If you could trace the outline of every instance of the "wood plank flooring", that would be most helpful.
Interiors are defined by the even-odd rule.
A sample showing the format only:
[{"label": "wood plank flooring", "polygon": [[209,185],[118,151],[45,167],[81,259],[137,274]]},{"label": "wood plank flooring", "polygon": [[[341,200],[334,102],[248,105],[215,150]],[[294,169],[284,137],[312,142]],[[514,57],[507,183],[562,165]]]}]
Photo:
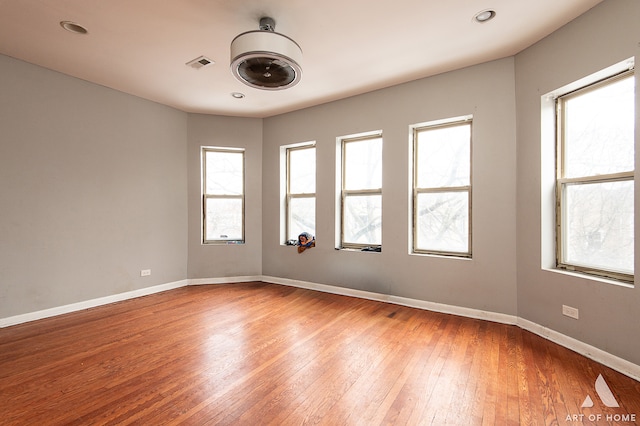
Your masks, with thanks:
[{"label": "wood plank flooring", "polygon": [[[0,329],[0,425],[268,425],[515,425],[640,424],[640,383],[517,327],[365,300],[263,283],[187,287],[84,311]],[[601,373],[620,407],[608,408],[596,392],[595,382]],[[593,408],[581,407],[587,395],[593,400]]]}]

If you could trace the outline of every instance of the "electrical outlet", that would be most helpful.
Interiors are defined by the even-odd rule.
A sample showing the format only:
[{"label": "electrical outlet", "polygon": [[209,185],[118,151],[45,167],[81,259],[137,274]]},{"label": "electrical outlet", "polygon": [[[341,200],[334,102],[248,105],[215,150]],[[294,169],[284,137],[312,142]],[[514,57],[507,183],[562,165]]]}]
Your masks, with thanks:
[{"label": "electrical outlet", "polygon": [[140,271],[140,276],[144,277],[145,276],[150,276],[151,274],[151,269],[145,269]]},{"label": "electrical outlet", "polygon": [[575,319],[579,319],[579,310],[576,308],[571,307],[566,305],[562,305],[562,311],[563,315],[568,316]]}]

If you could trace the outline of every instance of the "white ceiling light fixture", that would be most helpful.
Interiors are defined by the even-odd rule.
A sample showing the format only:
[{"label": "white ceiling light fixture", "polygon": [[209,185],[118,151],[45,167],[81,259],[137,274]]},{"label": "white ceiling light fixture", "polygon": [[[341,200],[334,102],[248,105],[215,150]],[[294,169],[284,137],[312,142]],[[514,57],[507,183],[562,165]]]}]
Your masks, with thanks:
[{"label": "white ceiling light fixture", "polygon": [[493,10],[486,10],[479,12],[475,15],[474,16],[474,20],[479,23],[483,23],[487,22],[491,20],[496,16],[496,12]]},{"label": "white ceiling light fixture", "polygon": [[61,27],[70,32],[76,34],[84,35],[88,33],[88,30],[84,27],[74,22],[68,21],[61,21],[60,24]]},{"label": "white ceiling light fixture", "polygon": [[292,39],[282,34],[275,32],[275,21],[269,17],[262,17],[260,21],[260,29],[243,33],[237,36],[231,43],[231,69],[234,76],[246,85],[263,90],[280,90],[292,87],[300,81],[302,74],[301,62],[302,58],[302,51],[299,45]]}]

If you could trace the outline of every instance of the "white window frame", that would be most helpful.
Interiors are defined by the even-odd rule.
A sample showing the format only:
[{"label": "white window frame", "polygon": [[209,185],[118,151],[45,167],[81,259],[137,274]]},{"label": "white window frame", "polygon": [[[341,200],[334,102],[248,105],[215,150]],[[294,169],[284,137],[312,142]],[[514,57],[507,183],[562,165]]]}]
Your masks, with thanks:
[{"label": "white window frame", "polygon": [[[202,235],[202,244],[244,244],[245,240],[245,196],[246,188],[245,184],[246,178],[246,163],[245,150],[241,148],[217,147],[203,146],[201,149],[201,163],[202,172],[201,181],[202,225],[201,229]],[[242,154],[242,194],[206,194],[206,188],[207,169],[206,160],[206,152],[216,152],[225,153]],[[242,228],[242,235],[241,239],[207,239],[207,208],[206,210],[207,199],[240,199],[242,203],[242,216],[241,220]]]},{"label": "white window frame", "polygon": [[[339,249],[351,249],[356,250],[371,249],[371,251],[381,251],[382,245],[382,241],[378,244],[365,244],[349,242],[345,242],[345,202],[348,197],[355,196],[380,196],[382,201],[382,187],[371,189],[346,189],[345,185],[346,183],[346,145],[352,142],[360,142],[368,140],[382,139],[382,132],[380,131],[366,133],[339,138],[339,142],[340,154],[338,158],[340,159],[340,201],[339,199],[340,213],[339,219],[340,225],[340,232],[338,246]],[[381,151],[381,161],[384,159]],[[381,221],[380,227],[382,227],[382,216]]]},{"label": "white window frame", "polygon": [[634,283],[634,274],[627,274],[621,272],[571,263],[565,260],[564,255],[565,240],[566,236],[564,225],[566,214],[565,188],[571,185],[583,185],[627,181],[634,182],[636,169],[622,172],[575,177],[565,177],[564,169],[565,159],[564,118],[564,110],[563,106],[566,99],[570,99],[576,95],[597,89],[625,78],[635,78],[632,65],[630,68],[616,73],[608,75],[595,81],[587,82],[555,96],[554,97],[556,131],[555,136],[556,140],[555,219],[555,268],[559,270],[582,273],[625,283]]},{"label": "white window frame", "polygon": [[[473,115],[457,117],[423,123],[418,124],[411,126],[412,134],[412,217],[411,253],[416,254],[447,256],[465,258],[472,258],[472,210],[473,154]],[[468,185],[456,186],[430,186],[418,187],[418,174],[420,166],[420,159],[418,156],[418,141],[420,133],[444,127],[466,126],[470,127],[469,132],[470,136],[469,141],[469,181]],[[435,193],[444,193],[449,192],[466,193],[468,198],[467,251],[451,251],[427,249],[417,247],[418,221],[419,217],[418,210],[418,197],[420,194]]]},{"label": "white window frame", "polygon": [[[317,182],[315,191],[311,193],[300,192],[302,193],[295,193],[291,191],[291,178],[290,173],[291,169],[290,164],[290,154],[294,151],[313,149],[315,154],[316,147],[315,143],[307,143],[298,145],[290,146],[285,148],[286,162],[286,166],[285,213],[285,237],[287,241],[294,239],[297,239],[297,235],[292,235],[290,231],[291,229],[291,200],[295,198],[299,199],[304,198],[316,200]],[[314,237],[315,235],[315,229],[314,231]]]}]

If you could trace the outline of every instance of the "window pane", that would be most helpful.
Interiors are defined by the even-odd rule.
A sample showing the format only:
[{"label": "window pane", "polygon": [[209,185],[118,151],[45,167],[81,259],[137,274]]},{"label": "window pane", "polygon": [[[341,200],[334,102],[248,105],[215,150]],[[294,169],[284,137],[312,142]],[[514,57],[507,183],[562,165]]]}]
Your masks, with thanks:
[{"label": "window pane", "polygon": [[296,239],[303,232],[307,232],[315,236],[315,198],[308,197],[310,198],[292,198],[289,205],[291,217],[290,218],[289,234],[288,239]]},{"label": "window pane", "polygon": [[372,245],[381,245],[382,201],[382,196],[377,194],[375,195],[358,195],[346,196],[344,202],[344,243],[350,243]]},{"label": "window pane", "polygon": [[344,154],[345,167],[344,188],[348,190],[369,189],[378,189],[382,187],[382,138],[377,138],[358,141],[345,142]]},{"label": "window pane", "polygon": [[580,177],[634,170],[634,122],[635,112],[634,77],[630,76],[613,83],[567,98],[564,103],[564,128],[565,134],[564,177]]},{"label": "window pane", "polygon": [[241,195],[243,192],[243,152],[231,152],[205,151],[206,173],[205,193],[212,195]]},{"label": "window pane", "polygon": [[464,124],[455,126],[437,127],[432,129],[420,131],[417,136],[417,153],[418,157],[417,172],[417,188],[429,188],[463,186],[468,186],[470,182],[470,128],[470,124]]},{"label": "window pane", "polygon": [[468,231],[469,217],[469,193],[465,192],[421,193],[417,195],[417,219],[416,248],[422,250],[429,250],[447,252],[465,253],[469,252],[469,235]]},{"label": "window pane", "polygon": [[316,183],[316,169],[315,148],[308,148],[306,149],[293,149],[289,151],[289,165],[290,193],[296,194],[309,193],[315,193]]},{"label": "window pane", "polygon": [[206,198],[205,215],[206,213],[206,240],[210,241],[217,240],[242,240],[242,223],[243,217],[242,204],[242,199],[230,198]]},{"label": "window pane", "polygon": [[597,183],[565,186],[566,213],[564,227],[566,246],[564,260],[570,264],[633,274],[634,262],[634,184],[632,180],[606,183]]}]

